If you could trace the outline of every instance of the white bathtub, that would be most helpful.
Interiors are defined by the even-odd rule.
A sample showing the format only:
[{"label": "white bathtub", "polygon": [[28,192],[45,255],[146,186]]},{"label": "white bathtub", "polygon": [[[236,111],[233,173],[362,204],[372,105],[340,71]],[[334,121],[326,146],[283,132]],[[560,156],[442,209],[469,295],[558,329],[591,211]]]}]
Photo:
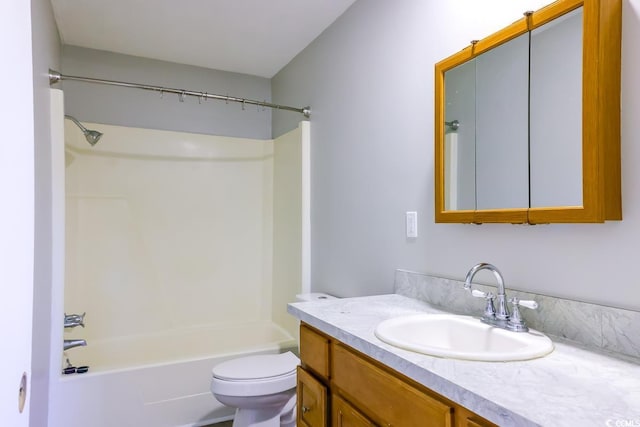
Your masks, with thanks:
[{"label": "white bathtub", "polygon": [[212,327],[196,327],[185,330],[174,330],[150,336],[88,342],[88,346],[71,349],[66,352],[75,365],[90,365],[89,373],[60,376],[56,394],[51,396],[49,412],[50,427],[112,427],[117,426],[148,427],[200,426],[232,418],[233,410],[218,403],[210,393],[211,370],[214,365],[230,358],[253,354],[276,353],[295,348],[295,339],[283,329],[271,322]]}]

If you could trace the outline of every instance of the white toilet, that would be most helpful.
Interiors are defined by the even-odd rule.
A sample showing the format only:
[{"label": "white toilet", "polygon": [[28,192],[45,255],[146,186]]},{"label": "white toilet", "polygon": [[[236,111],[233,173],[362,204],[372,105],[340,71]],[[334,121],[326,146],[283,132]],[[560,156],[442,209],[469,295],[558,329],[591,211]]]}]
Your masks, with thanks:
[{"label": "white toilet", "polygon": [[300,361],[293,353],[287,352],[280,354],[269,354],[244,357],[223,362],[212,369],[211,391],[217,400],[228,406],[237,408],[234,420],[233,427],[296,427],[296,369]]}]

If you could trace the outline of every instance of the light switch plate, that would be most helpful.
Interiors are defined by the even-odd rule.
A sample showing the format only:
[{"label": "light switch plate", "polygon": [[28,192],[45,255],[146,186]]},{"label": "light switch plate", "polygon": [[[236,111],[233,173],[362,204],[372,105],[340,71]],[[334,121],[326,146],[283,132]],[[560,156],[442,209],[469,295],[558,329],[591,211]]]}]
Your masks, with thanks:
[{"label": "light switch plate", "polygon": [[413,211],[408,211],[410,212],[406,212],[406,238],[418,238],[417,212]]}]

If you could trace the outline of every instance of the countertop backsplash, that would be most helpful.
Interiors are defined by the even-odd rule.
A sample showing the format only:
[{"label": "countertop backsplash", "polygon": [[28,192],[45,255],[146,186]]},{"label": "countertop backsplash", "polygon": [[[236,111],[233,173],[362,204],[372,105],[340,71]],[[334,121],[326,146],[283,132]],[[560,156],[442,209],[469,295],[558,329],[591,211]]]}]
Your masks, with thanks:
[{"label": "countertop backsplash", "polygon": [[[540,305],[536,311],[521,307],[521,313],[528,326],[544,333],[570,340],[588,347],[612,352],[640,359],[640,312],[513,290],[507,287],[507,298],[515,296],[522,300],[534,300]],[[454,313],[476,316],[480,316],[484,308],[484,299],[472,297],[464,288],[464,282],[405,270],[396,270],[394,282],[395,293],[429,303]],[[481,285],[474,282],[474,289],[496,292],[496,287]]]}]

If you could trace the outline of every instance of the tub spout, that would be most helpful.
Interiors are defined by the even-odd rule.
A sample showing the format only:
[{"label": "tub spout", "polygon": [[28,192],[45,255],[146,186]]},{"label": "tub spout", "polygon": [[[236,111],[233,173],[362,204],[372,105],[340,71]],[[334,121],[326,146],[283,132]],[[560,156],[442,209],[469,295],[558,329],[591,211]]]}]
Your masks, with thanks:
[{"label": "tub spout", "polygon": [[79,339],[75,340],[64,340],[63,345],[63,347],[64,351],[68,350],[68,349],[80,346],[85,346],[87,345],[86,340],[82,339]]}]

